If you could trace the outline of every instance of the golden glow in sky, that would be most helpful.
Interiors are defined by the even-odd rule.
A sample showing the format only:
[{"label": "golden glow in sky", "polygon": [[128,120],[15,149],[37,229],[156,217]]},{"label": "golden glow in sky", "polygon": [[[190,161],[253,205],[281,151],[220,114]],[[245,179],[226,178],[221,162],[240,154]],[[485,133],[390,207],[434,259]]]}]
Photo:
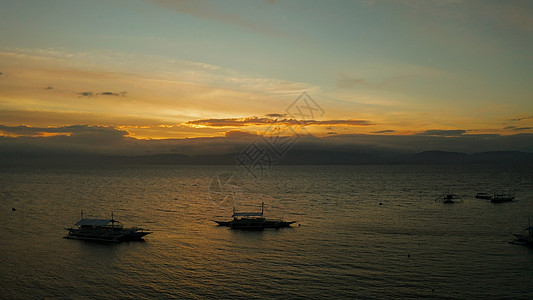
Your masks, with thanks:
[{"label": "golden glow in sky", "polygon": [[[509,135],[533,133],[533,71],[533,3],[528,1],[303,1],[137,1],[3,1],[0,5],[0,135],[6,137],[71,135],[54,129],[79,125],[113,129],[129,137],[141,139],[176,139],[207,137],[228,137],[236,133],[257,135],[273,124],[282,125],[292,122],[286,110],[304,91],[324,109],[323,115],[308,119],[304,126],[307,133],[319,137],[342,135],[479,135],[486,134]],[[38,134],[26,128],[52,128]]]}]

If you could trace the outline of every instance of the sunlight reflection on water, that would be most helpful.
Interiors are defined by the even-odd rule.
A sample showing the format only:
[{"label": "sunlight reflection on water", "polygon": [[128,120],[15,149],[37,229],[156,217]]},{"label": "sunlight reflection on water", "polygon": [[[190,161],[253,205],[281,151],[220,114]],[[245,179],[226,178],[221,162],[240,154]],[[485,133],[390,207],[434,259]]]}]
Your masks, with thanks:
[{"label": "sunlight reflection on water", "polygon": [[[294,297],[317,298],[321,297],[390,298],[423,297],[442,298],[489,297],[532,298],[531,274],[532,250],[507,243],[511,232],[520,232],[526,224],[528,212],[533,212],[533,179],[530,171],[503,172],[495,168],[467,166],[461,167],[439,166],[439,172],[432,166],[277,166],[267,175],[256,180],[240,179],[247,197],[240,204],[257,206],[264,200],[267,215],[298,221],[293,228],[259,231],[241,231],[215,226],[214,220],[231,218],[231,207],[214,206],[207,191],[211,177],[232,167],[222,166],[148,166],[116,169],[7,170],[0,175],[2,193],[0,224],[4,228],[0,246],[0,296],[11,299],[40,298],[165,298],[242,297],[251,298]],[[143,243],[130,242],[112,245],[62,239],[68,227],[78,220],[81,208],[87,217],[109,217],[111,210],[125,225],[139,225],[154,231]],[[517,202],[499,205],[473,198],[476,192],[489,190],[494,187],[511,188],[517,192]],[[464,196],[464,203],[449,206],[434,202],[434,198],[449,189]]]}]

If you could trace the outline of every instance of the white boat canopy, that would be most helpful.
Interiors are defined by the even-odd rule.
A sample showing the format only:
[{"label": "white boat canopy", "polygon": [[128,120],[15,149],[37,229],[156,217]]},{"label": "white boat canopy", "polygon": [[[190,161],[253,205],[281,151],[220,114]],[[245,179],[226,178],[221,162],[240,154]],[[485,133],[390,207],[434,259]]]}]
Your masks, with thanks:
[{"label": "white boat canopy", "polygon": [[235,213],[233,214],[234,218],[236,216],[263,216],[263,213],[259,212],[245,213],[247,212],[243,212],[239,213]]},{"label": "white boat canopy", "polygon": [[80,226],[105,226],[112,221],[114,221],[111,219],[82,219],[75,224],[75,225]]}]

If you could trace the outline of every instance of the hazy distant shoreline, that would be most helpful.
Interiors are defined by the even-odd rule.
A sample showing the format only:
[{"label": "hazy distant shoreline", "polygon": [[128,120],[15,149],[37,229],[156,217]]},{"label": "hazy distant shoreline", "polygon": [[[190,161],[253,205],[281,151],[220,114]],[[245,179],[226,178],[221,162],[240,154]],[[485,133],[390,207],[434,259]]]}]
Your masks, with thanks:
[{"label": "hazy distant shoreline", "polygon": [[[436,151],[427,151],[410,154],[380,154],[334,151],[294,151],[289,153],[281,159],[272,160],[272,165],[385,165],[408,164],[516,164],[533,165],[533,153],[513,151],[497,151],[469,154],[458,152]],[[160,154],[137,156],[118,156],[64,153],[11,153],[0,156],[0,167],[37,166],[109,166],[132,165],[237,165],[235,158],[240,154],[234,153],[215,155]]]}]

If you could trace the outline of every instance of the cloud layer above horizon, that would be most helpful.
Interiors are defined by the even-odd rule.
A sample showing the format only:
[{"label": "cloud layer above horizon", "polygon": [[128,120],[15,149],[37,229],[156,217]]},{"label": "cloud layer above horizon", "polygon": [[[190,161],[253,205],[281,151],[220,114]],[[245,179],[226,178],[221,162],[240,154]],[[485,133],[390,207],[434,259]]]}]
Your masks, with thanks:
[{"label": "cloud layer above horizon", "polygon": [[[241,152],[249,145],[253,143],[262,143],[267,135],[260,135],[238,130],[227,130],[225,136],[181,139],[141,140],[130,137],[127,131],[105,126],[74,125],[70,126],[47,128],[41,128],[25,126],[0,126],[0,155],[13,155],[57,153],[65,153],[79,155],[95,154],[102,155],[134,156],[160,154],[213,155],[233,154]],[[435,150],[470,153],[476,153],[490,151],[514,151],[533,152],[533,134],[500,135],[496,134],[472,134],[464,135],[453,132],[449,133],[439,132],[429,132],[425,134],[401,135],[377,135],[355,134],[338,135],[319,137],[308,134],[299,136],[292,150],[297,151],[327,151],[369,153],[412,153]],[[295,131],[278,131],[281,138],[284,132],[288,136],[297,136]]]}]

